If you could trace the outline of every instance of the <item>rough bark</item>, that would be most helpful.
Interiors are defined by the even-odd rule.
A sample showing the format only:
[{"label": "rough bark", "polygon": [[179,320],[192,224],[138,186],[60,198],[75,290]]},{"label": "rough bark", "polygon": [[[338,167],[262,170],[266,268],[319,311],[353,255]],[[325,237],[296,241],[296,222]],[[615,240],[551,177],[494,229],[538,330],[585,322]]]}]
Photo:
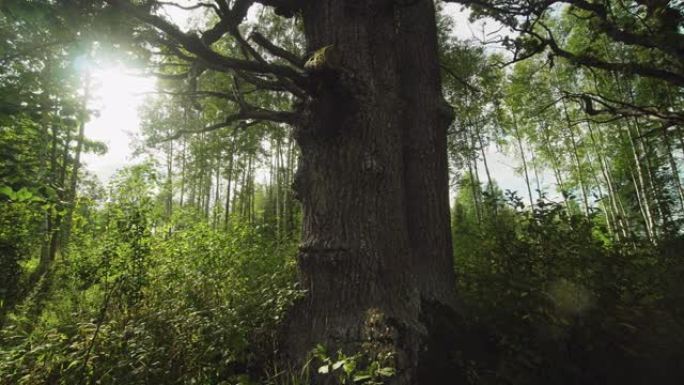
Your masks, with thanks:
[{"label": "rough bark", "polygon": [[304,117],[294,134],[302,152],[294,186],[303,210],[302,240],[298,260],[301,284],[308,294],[293,309],[286,325],[285,354],[300,359],[319,342],[332,350],[363,351],[368,353],[393,352],[397,373],[392,382],[398,384],[435,384],[448,366],[444,321],[454,316],[454,284],[449,223],[446,129],[453,116],[442,97],[437,54],[437,41],[434,4],[428,0],[405,2],[382,0],[361,1],[319,0],[305,3],[302,12],[308,51],[312,53],[330,45],[340,60],[311,71],[313,97],[302,106]]}]

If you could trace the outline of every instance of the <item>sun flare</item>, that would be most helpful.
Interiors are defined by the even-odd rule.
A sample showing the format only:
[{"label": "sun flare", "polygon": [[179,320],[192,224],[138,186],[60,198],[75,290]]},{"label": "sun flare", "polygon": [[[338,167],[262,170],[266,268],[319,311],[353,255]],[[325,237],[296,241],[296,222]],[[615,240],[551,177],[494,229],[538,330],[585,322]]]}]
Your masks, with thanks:
[{"label": "sun flare", "polygon": [[96,68],[91,71],[92,86],[89,92],[91,96],[89,101],[90,109],[96,112],[86,126],[86,133],[90,139],[103,142],[107,145],[108,149],[107,153],[103,155],[88,154],[85,159],[91,171],[104,182],[118,169],[130,161],[131,151],[129,147],[130,136],[139,132],[140,119],[137,112],[144,100],[146,93],[154,90],[155,82],[153,78],[136,75],[131,68],[121,65],[102,68]]}]

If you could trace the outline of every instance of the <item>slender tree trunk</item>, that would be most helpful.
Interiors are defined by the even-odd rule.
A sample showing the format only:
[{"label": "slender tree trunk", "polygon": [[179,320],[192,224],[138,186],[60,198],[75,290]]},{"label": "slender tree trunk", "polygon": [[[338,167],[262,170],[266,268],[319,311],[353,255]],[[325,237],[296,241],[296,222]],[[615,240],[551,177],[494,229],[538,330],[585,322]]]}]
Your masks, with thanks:
[{"label": "slender tree trunk", "polygon": [[[66,137],[63,143],[63,150],[61,156],[61,160],[59,178],[59,184],[62,189],[67,188],[67,170],[69,163],[70,147],[72,139],[72,132],[70,128],[66,128]],[[62,194],[66,194],[65,190]],[[63,198],[67,198],[65,195]]]},{"label": "slender tree trunk", "polygon": [[684,191],[679,174],[679,171],[677,163],[673,153],[673,149],[670,136],[670,133],[666,131],[664,134],[664,138],[667,150],[668,159],[672,176],[672,179],[676,190],[680,205],[680,209],[684,214]]},{"label": "slender tree trunk", "polygon": [[80,169],[80,160],[83,146],[85,126],[88,120],[87,105],[89,97],[90,81],[90,74],[85,75],[83,106],[81,106],[83,113],[80,118],[78,135],[70,178],[67,203],[67,211],[64,221],[62,243],[65,247],[68,247],[70,238],[74,211],[76,204],[77,190],[79,178],[78,176]]},{"label": "slender tree trunk", "polygon": [[[179,204],[182,209],[184,203],[186,182],[186,164],[187,138],[183,135],[183,142],[181,160],[181,172],[180,195]],[[187,127],[187,111],[184,111],[185,126]]]},{"label": "slender tree trunk", "polygon": [[[52,170],[50,160],[50,151],[51,139],[49,107],[51,104],[48,92],[43,92],[41,99],[41,104],[45,107],[41,114],[41,135],[40,139],[41,143],[39,155],[39,163],[41,167],[39,179],[42,184],[47,185],[51,183],[52,179]],[[44,210],[41,232],[41,245],[40,262],[48,260],[49,248],[49,241],[51,214],[48,210]],[[47,75],[51,70],[50,61],[47,61],[44,71]]]},{"label": "slender tree trunk", "polygon": [[243,201],[244,199],[243,206],[244,210],[243,215],[247,222],[251,224],[253,223],[252,219],[252,204],[254,191],[253,190],[253,177],[252,173],[253,161],[253,156],[251,153],[248,157],[247,164],[245,172],[245,179]]},{"label": "slender tree trunk", "polygon": [[[645,161],[644,167],[646,171],[647,181],[649,190],[653,199],[653,202],[658,215],[661,225],[671,220],[668,215],[669,211],[663,199],[661,199],[661,191],[660,186],[657,185],[655,181],[654,170],[650,148],[644,143],[646,139],[642,135],[641,125],[638,119],[636,117],[633,119],[636,136],[634,137],[638,144],[639,149]],[[630,97],[634,100],[633,96]]]},{"label": "slender tree trunk", "polygon": [[474,160],[474,155],[475,151],[473,147],[474,142],[469,137],[465,129],[463,132],[464,142],[469,143],[467,158],[468,176],[468,181],[470,184],[471,193],[477,221],[478,225],[482,225],[482,213],[479,195],[480,186],[479,179],[477,175],[477,164]]},{"label": "slender tree trunk", "polygon": [[644,174],[639,155],[633,136],[632,131],[630,126],[628,126],[626,131],[630,149],[631,150],[634,162],[634,170],[632,174],[638,202],[644,219],[648,237],[651,242],[654,242],[656,234],[654,227],[655,224],[651,207],[647,194],[647,189]]},{"label": "slender tree trunk", "polygon": [[654,242],[655,236],[653,229],[652,219],[648,210],[647,206],[643,203],[644,199],[640,190],[639,184],[633,170],[630,173],[636,193],[637,201],[640,211],[644,220],[646,234],[650,242]]},{"label": "slender tree trunk", "polygon": [[[657,236],[653,208],[649,201],[648,190],[645,180],[643,169],[634,136],[632,132],[632,125],[627,122],[627,138],[634,161],[634,169],[632,176],[637,193],[637,197],[642,215],[644,217],[647,235],[650,242],[654,243]],[[633,95],[629,84],[626,88],[621,78],[614,71],[612,73],[615,83],[619,92],[633,100]],[[603,47],[607,50],[607,46]],[[636,177],[634,174],[636,171]]]},{"label": "slender tree trunk", "polygon": [[167,199],[166,203],[167,207],[166,214],[169,219],[173,215],[173,197],[174,193],[173,188],[173,158],[174,154],[173,147],[173,142],[172,140],[168,142],[167,157],[167,175],[166,186],[167,192]]},{"label": "slender tree trunk", "polygon": [[282,188],[281,171],[281,139],[279,136],[276,138],[275,149],[275,158],[273,162],[275,170],[274,175],[274,184],[272,188],[275,192],[275,211],[276,237],[277,242],[280,242],[281,238],[281,224],[282,218],[281,206],[282,202],[281,195]]},{"label": "slender tree trunk", "polygon": [[284,226],[284,232],[288,237],[292,235],[295,227],[294,200],[294,195],[292,190],[294,179],[294,171],[297,165],[294,139],[289,138],[288,142],[286,158],[285,162],[286,166],[285,172],[286,174],[285,178],[287,187],[285,191],[285,200],[284,213],[285,217]]},{"label": "slender tree trunk", "polygon": [[486,173],[488,190],[491,194],[493,191],[493,183],[486,155],[485,146],[483,139],[480,132],[479,126],[476,126],[476,132],[483,161],[483,165]]},{"label": "slender tree trunk", "polygon": [[215,174],[215,179],[214,184],[215,182],[214,202],[213,209],[212,228],[214,229],[218,228],[219,224],[220,198],[220,185],[221,177],[220,173],[221,169],[221,164],[220,157],[218,154],[216,159]]},{"label": "slender tree trunk", "polygon": [[[621,239],[617,226],[616,218],[614,214],[612,203],[612,197],[604,195],[602,184],[596,171],[593,165],[591,157],[587,154],[587,160],[589,165],[590,173],[593,178],[598,194],[598,200],[603,207],[604,216],[606,220],[606,224],[608,232],[611,237],[616,237],[617,241]],[[605,202],[607,198],[608,202]]]},{"label": "slender tree trunk", "polygon": [[243,220],[247,219],[247,208],[246,204],[248,198],[247,193],[248,195],[248,188],[247,183],[249,156],[251,155],[247,155],[247,162],[243,164],[241,172],[241,177],[239,199],[239,211],[240,215]]},{"label": "slender tree trunk", "polygon": [[566,191],[565,189],[561,171],[559,162],[551,146],[550,139],[550,135],[548,131],[548,128],[545,123],[541,122],[540,125],[542,133],[543,147],[549,157],[551,166],[553,171],[557,186],[561,193],[565,207],[569,210],[569,208]]},{"label": "slender tree trunk", "polygon": [[537,164],[536,156],[535,152],[533,148],[530,148],[529,151],[530,151],[531,163],[534,176],[538,199],[542,199],[542,188],[539,175]]},{"label": "slender tree trunk", "polygon": [[[54,259],[57,251],[58,238],[56,234],[60,226],[60,217],[58,214],[50,213],[47,215],[46,228],[46,248],[47,252],[43,255],[37,270],[40,275],[46,272]],[[58,146],[58,127],[53,123],[51,126],[51,137],[50,160],[50,183],[54,186],[58,184],[57,176],[58,172],[57,150]]]},{"label": "slender tree trunk", "polygon": [[527,162],[524,150],[521,136],[518,127],[517,118],[514,113],[512,113],[514,133],[519,150],[521,157],[524,174],[530,205],[531,210],[534,206],[534,200],[532,192],[531,187],[528,169]]},{"label": "slender tree trunk", "polygon": [[231,192],[233,175],[234,157],[235,159],[236,140],[234,136],[231,139],[231,147],[229,155],[228,153],[229,159],[228,165],[226,171],[226,191],[225,196],[224,219],[224,229],[229,230],[231,207]]},{"label": "slender tree trunk", "polygon": [[250,224],[255,224],[255,196],[256,192],[255,185],[255,159],[251,158],[250,157],[249,174],[249,198],[248,215]]},{"label": "slender tree trunk", "polygon": [[477,157],[478,152],[477,149],[477,144],[476,142],[477,138],[473,135],[471,135],[471,141],[470,145],[471,149],[470,154],[470,161],[472,164],[473,175],[476,189],[475,190],[475,198],[479,205],[480,209],[480,214],[483,215],[482,209],[482,205],[483,201],[482,196],[482,183],[480,177],[478,166]]},{"label": "slender tree trunk", "polygon": [[575,165],[578,181],[581,193],[585,216],[589,217],[589,206],[586,186],[579,156],[577,142],[575,134],[569,114],[564,99],[562,99],[563,114],[567,125],[567,129],[570,136],[571,141],[573,158]]},{"label": "slender tree trunk", "polygon": [[204,150],[205,134],[201,132],[199,140],[199,146],[197,158],[197,165],[199,169],[199,173],[195,182],[196,186],[196,202],[194,203],[200,213],[203,211],[204,185],[204,177],[206,165],[205,166],[206,159],[205,161]]},{"label": "slender tree trunk", "polygon": [[[635,140],[638,140],[638,145],[645,160],[645,166],[647,179],[655,207],[658,213],[658,218],[660,219],[661,225],[671,222],[670,211],[667,206],[667,202],[662,198],[660,186],[656,184],[655,180],[654,171],[655,168],[652,163],[651,150],[650,146],[647,146],[648,143],[642,135],[641,124],[638,117],[633,117],[634,128],[636,133]],[[636,101],[632,84],[628,82],[627,87],[627,93],[632,104],[636,104]],[[657,149],[653,149],[657,153]]]},{"label": "slender tree trunk", "polygon": [[454,282],[449,224],[446,130],[452,115],[441,95],[437,49],[435,13],[432,1],[407,2],[318,0],[304,3],[303,18],[309,53],[332,44],[341,59],[339,66],[311,74],[318,94],[305,106],[308,118],[297,128],[296,137],[302,151],[295,186],[303,208],[303,232],[298,261],[302,286],[309,291],[290,313],[285,348],[296,357],[303,357],[317,342],[326,345],[332,350],[363,351],[371,355],[393,351],[396,371],[391,383],[400,385],[453,383],[455,371],[447,370],[452,340],[446,337],[455,329],[445,321],[453,312]]},{"label": "slender tree trunk", "polygon": [[619,208],[617,204],[617,198],[605,159],[603,155],[603,144],[598,139],[595,134],[591,123],[587,120],[587,126],[593,150],[597,157],[597,161],[607,190],[609,203],[613,217],[613,222],[615,226],[618,240],[621,238],[620,235],[625,238],[628,236],[628,225],[624,213]]},{"label": "slender tree trunk", "polygon": [[625,210],[621,195],[615,192],[615,184],[613,180],[612,173],[608,166],[607,162],[604,158],[604,166],[606,169],[607,177],[613,192],[616,204],[619,210],[620,216],[622,220],[623,224],[625,237],[632,233],[632,227],[627,215],[627,211]]},{"label": "slender tree trunk", "polygon": [[498,204],[494,195],[494,186],[489,167],[486,154],[485,148],[485,144],[481,134],[479,124],[476,128],[476,133],[478,138],[480,150],[487,179],[487,191],[489,195],[489,199],[488,201],[495,217],[498,215]]},{"label": "slender tree trunk", "polygon": [[192,206],[196,207],[197,185],[197,183],[196,176],[192,173],[191,173],[188,181],[190,184],[188,199],[188,203],[191,207]]},{"label": "slender tree trunk", "polygon": [[[212,157],[210,155],[210,151],[205,148],[205,165],[206,169],[203,182],[202,211],[203,209],[204,217],[208,222],[211,218],[210,217],[211,199],[212,193],[214,164],[217,161]],[[209,136],[210,140],[214,135]]]}]

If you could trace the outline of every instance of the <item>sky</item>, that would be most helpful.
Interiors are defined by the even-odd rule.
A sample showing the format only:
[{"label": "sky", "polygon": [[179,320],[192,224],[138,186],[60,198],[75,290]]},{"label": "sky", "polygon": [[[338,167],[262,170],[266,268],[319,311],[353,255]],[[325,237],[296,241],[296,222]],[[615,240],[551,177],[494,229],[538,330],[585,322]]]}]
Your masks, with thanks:
[{"label": "sky", "polygon": [[[131,139],[140,133],[140,120],[139,111],[146,94],[155,89],[155,79],[138,75],[140,71],[123,65],[95,67],[91,69],[93,84],[91,91],[90,109],[99,110],[99,115],[93,117],[86,127],[86,135],[91,139],[103,142],[108,146],[108,152],[104,155],[87,154],[84,159],[87,169],[106,184],[116,170],[136,162],[132,155]],[[518,162],[503,155],[491,147],[487,152],[491,174],[501,188],[506,189],[517,190],[525,197],[524,179],[513,170]],[[495,23],[478,21],[472,24],[468,20],[468,11],[461,11],[460,6],[455,4],[447,4],[444,10],[454,19],[455,35],[461,39],[480,39],[487,38],[487,34],[497,30]],[[168,10],[167,15],[182,26],[188,26],[182,10]],[[546,174],[541,176],[545,185],[549,185],[551,181]],[[479,175],[484,176],[486,172],[482,168]]]},{"label": "sky", "polygon": [[85,132],[88,138],[103,142],[108,146],[107,154],[101,155],[87,154],[84,159],[87,168],[103,182],[107,182],[115,171],[133,162],[130,141],[131,137],[140,132],[140,118],[137,111],[143,102],[145,92],[154,91],[155,79],[135,75],[132,69],[122,66],[92,68],[92,95],[88,108],[98,111],[98,115],[91,119],[85,127]]}]

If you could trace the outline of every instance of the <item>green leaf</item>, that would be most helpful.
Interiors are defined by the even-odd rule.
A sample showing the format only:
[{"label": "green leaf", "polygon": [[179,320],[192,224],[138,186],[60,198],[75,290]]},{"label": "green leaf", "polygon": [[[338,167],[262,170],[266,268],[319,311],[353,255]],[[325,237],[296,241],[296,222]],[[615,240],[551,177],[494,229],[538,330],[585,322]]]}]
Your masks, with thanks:
[{"label": "green leaf", "polygon": [[356,361],[354,360],[349,360],[344,363],[343,371],[348,375],[352,374],[355,371],[356,367]]},{"label": "green leaf", "polygon": [[337,370],[345,364],[345,360],[341,360],[336,362],[332,365],[332,369],[333,371]]},{"label": "green leaf", "polygon": [[383,368],[379,368],[375,373],[383,377],[390,377],[395,375],[395,369],[391,367],[385,367]]},{"label": "green leaf", "polygon": [[16,194],[11,187],[7,186],[4,186],[0,187],[0,194],[2,194],[6,196],[11,200],[16,200]]},{"label": "green leaf", "polygon": [[24,202],[30,200],[33,196],[33,194],[28,190],[24,187],[19,190],[16,194],[16,201],[20,202]]},{"label": "green leaf", "polygon": [[66,370],[68,370],[80,364],[82,362],[79,360],[75,360],[71,362],[70,363],[67,367]]}]

